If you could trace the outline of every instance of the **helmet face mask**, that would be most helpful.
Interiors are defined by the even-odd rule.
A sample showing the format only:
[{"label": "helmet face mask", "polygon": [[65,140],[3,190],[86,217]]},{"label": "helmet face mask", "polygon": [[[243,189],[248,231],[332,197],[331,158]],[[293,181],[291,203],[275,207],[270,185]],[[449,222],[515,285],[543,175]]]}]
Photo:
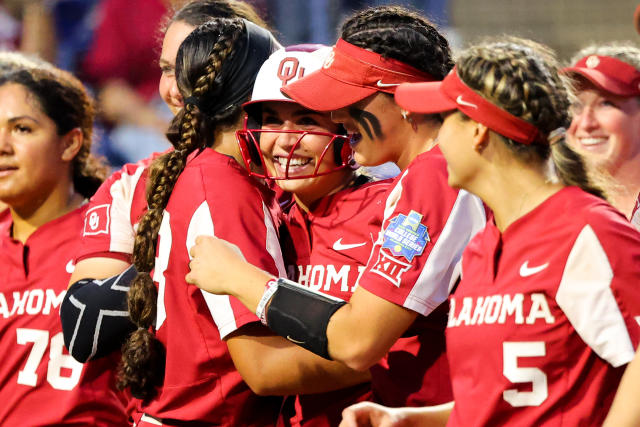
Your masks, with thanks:
[{"label": "helmet face mask", "polygon": [[[343,169],[355,167],[349,139],[346,135],[331,133],[337,127],[339,134],[342,127],[335,125],[328,117],[327,113],[316,112],[322,125],[313,127],[304,126],[282,129],[268,123],[263,127],[263,111],[267,103],[281,114],[291,114],[291,106],[300,106],[284,95],[280,90],[283,86],[299,79],[321,68],[326,56],[333,49],[320,45],[297,45],[281,49],[271,55],[261,68],[256,78],[251,100],[242,106],[247,114],[242,130],[236,131],[236,137],[245,166],[250,175],[261,178],[277,180],[287,180],[311,178],[330,174]],[[263,143],[262,150],[260,145],[261,139]]]},{"label": "helmet face mask", "polygon": [[[312,178],[329,174],[347,168],[351,168],[354,164],[348,136],[326,132],[295,130],[267,129],[248,129],[245,122],[245,129],[236,131],[236,136],[240,147],[240,151],[246,168],[251,176],[275,180],[301,179]],[[290,134],[297,135],[297,139],[290,149],[284,167],[284,174],[277,174],[274,165],[266,163],[272,160],[265,160],[265,156],[260,147],[260,142],[262,134],[268,134],[275,138],[279,135]],[[321,152],[315,155],[315,165],[312,172],[299,174],[291,171],[293,157],[306,136],[318,136],[330,139]],[[330,163],[333,167],[323,168],[327,163],[324,159],[331,159]]]}]

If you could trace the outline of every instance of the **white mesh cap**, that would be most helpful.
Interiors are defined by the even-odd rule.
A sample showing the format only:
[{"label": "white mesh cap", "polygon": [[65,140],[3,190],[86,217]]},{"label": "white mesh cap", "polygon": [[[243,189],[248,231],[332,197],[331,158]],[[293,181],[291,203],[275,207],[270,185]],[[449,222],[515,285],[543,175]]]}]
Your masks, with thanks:
[{"label": "white mesh cap", "polygon": [[325,58],[331,51],[331,47],[317,44],[307,44],[303,45],[295,45],[280,49],[272,54],[262,65],[257,75],[251,99],[243,107],[251,115],[252,105],[266,101],[293,101],[280,92],[281,87],[292,82],[321,68]]}]

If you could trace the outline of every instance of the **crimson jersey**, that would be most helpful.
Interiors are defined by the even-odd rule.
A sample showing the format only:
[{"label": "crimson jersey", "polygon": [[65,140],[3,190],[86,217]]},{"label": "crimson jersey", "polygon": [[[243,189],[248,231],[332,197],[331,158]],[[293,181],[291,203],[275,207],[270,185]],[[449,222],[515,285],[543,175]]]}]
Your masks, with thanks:
[{"label": "crimson jersey", "polygon": [[[384,205],[384,197],[391,180],[387,180],[353,186],[323,198],[309,212],[305,212],[293,202],[285,218],[288,232],[294,244],[292,248],[295,252],[291,264],[287,265],[289,277],[310,288],[345,300],[349,300],[370,253],[373,243],[373,232],[377,233],[380,224],[375,222],[375,218],[379,217]],[[371,385],[367,383],[325,393],[297,396],[295,400],[295,414],[286,419],[284,424],[312,426],[333,426],[340,423],[342,409],[360,400],[371,400]]]},{"label": "crimson jersey", "polygon": [[438,147],[416,157],[402,174],[396,177],[386,197],[383,221],[365,270],[359,280],[360,286],[382,298],[421,314],[405,336],[395,343],[388,355],[371,369],[376,400],[390,406],[422,406],[443,403],[452,399],[445,349],[444,329],[446,324],[447,300],[449,290],[459,278],[459,262],[462,251],[472,236],[486,224],[486,214],[482,201],[468,193],[451,189],[447,183],[446,163]]},{"label": "crimson jersey", "polygon": [[128,423],[123,403],[116,391],[114,374],[119,355],[82,364],[74,360],[64,346],[58,310],[66,291],[73,264],[71,256],[77,249],[85,211],[86,206],[42,225],[29,237],[24,245],[10,237],[11,217],[8,210],[0,214],[0,259],[2,275],[0,282],[0,350],[2,357],[0,370],[0,426],[83,425],[114,426]]},{"label": "crimson jersey", "polygon": [[640,235],[619,212],[605,202],[573,186],[557,192],[535,209],[513,223],[501,234],[492,222],[468,245],[463,258],[463,278],[452,298],[447,331],[448,354],[451,366],[455,403],[449,425],[473,426],[522,425],[548,426],[601,425],[607,413],[626,363],[632,360],[638,342],[640,305]]},{"label": "crimson jersey", "polygon": [[91,199],[87,210],[83,227],[82,243],[76,257],[78,261],[86,258],[99,257],[117,258],[130,262],[130,257],[133,251],[135,236],[134,227],[146,210],[146,201],[145,194],[149,164],[162,153],[155,153],[154,155],[137,163],[124,165],[121,169],[110,176],[100,187]]},{"label": "crimson jersey", "polygon": [[164,214],[160,228],[153,278],[158,287],[156,327],[156,335],[166,349],[166,366],[163,386],[158,395],[141,409],[147,414],[172,424],[182,421],[190,421],[208,425],[269,425],[275,423],[281,399],[259,397],[251,392],[234,366],[224,338],[244,325],[259,320],[234,297],[213,295],[187,284],[184,279],[189,270],[189,251],[198,235],[216,236],[236,244],[241,250],[247,261],[275,275],[285,274],[276,232],[262,187],[247,174],[234,159],[209,149],[205,150],[190,160],[177,181]]},{"label": "crimson jersey", "polygon": [[631,222],[639,231],[640,229],[640,195],[639,193],[631,218]]}]

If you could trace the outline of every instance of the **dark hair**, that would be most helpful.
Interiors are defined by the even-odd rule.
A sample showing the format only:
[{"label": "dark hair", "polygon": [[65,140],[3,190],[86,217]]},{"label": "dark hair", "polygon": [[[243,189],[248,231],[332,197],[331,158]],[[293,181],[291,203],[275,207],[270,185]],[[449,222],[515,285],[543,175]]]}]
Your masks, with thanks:
[{"label": "dark hair", "polygon": [[549,48],[533,41],[514,37],[503,37],[498,41],[490,40],[471,47],[460,54],[457,63],[458,75],[462,81],[492,103],[537,127],[541,134],[540,139],[527,146],[505,137],[501,136],[508,148],[523,161],[536,163],[547,162],[550,157],[555,169],[555,175],[566,185],[575,185],[592,194],[605,198],[603,189],[592,182],[583,159],[567,145],[564,136],[564,130],[570,123],[569,108],[571,104],[571,95],[567,78],[558,74],[558,64],[554,52]]},{"label": "dark hair", "polygon": [[228,105],[224,100],[235,99],[234,89],[225,80],[232,67],[225,65],[245,55],[246,43],[240,43],[246,31],[244,22],[240,19],[213,19],[195,29],[183,42],[179,49],[176,64],[176,75],[179,89],[183,97],[190,100],[174,119],[173,126],[176,130],[174,143],[175,149],[158,158],[151,166],[147,195],[148,210],[140,220],[136,236],[133,257],[134,264],[139,272],[131,285],[128,298],[130,317],[139,329],[132,334],[124,345],[118,387],[129,387],[136,398],[148,399],[154,396],[156,387],[161,384],[164,371],[164,352],[162,346],[150,330],[155,319],[157,292],[149,273],[154,266],[158,234],[163,215],[176,181],[185,167],[187,157],[192,152],[212,145],[217,130],[238,122],[241,116],[241,101]]},{"label": "dark hair", "polygon": [[166,32],[167,27],[175,22],[183,22],[194,27],[198,27],[213,18],[242,18],[252,22],[264,28],[268,28],[266,24],[251,5],[242,1],[236,0],[197,0],[189,2],[174,12],[173,16],[170,18],[164,27]]},{"label": "dark hair", "polygon": [[10,83],[18,84],[24,87],[38,103],[43,113],[47,115],[55,124],[59,137],[78,127],[82,131],[83,139],[82,146],[72,162],[72,170],[74,190],[86,198],[91,197],[105,179],[108,171],[106,165],[91,154],[92,134],[95,111],[94,102],[81,82],[70,73],[56,68],[50,64],[40,66],[38,62],[26,62],[14,61],[7,71],[0,74],[0,86]]},{"label": "dark hair", "polygon": [[428,73],[437,79],[442,80],[448,73],[453,66],[453,62],[448,42],[438,31],[434,24],[422,15],[399,6],[380,6],[359,11],[349,18],[343,25],[341,31],[341,38],[350,43],[359,47],[370,50],[386,57],[398,60]]}]

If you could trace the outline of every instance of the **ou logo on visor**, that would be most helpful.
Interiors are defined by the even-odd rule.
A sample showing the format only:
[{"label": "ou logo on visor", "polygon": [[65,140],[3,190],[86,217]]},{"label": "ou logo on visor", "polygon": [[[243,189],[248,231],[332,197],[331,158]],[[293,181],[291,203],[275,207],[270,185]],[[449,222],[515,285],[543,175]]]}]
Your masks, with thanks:
[{"label": "ou logo on visor", "polygon": [[280,63],[278,70],[278,77],[282,82],[282,86],[284,86],[291,80],[295,78],[303,78],[305,69],[303,67],[299,67],[299,62],[297,58],[293,57],[285,57]]}]

